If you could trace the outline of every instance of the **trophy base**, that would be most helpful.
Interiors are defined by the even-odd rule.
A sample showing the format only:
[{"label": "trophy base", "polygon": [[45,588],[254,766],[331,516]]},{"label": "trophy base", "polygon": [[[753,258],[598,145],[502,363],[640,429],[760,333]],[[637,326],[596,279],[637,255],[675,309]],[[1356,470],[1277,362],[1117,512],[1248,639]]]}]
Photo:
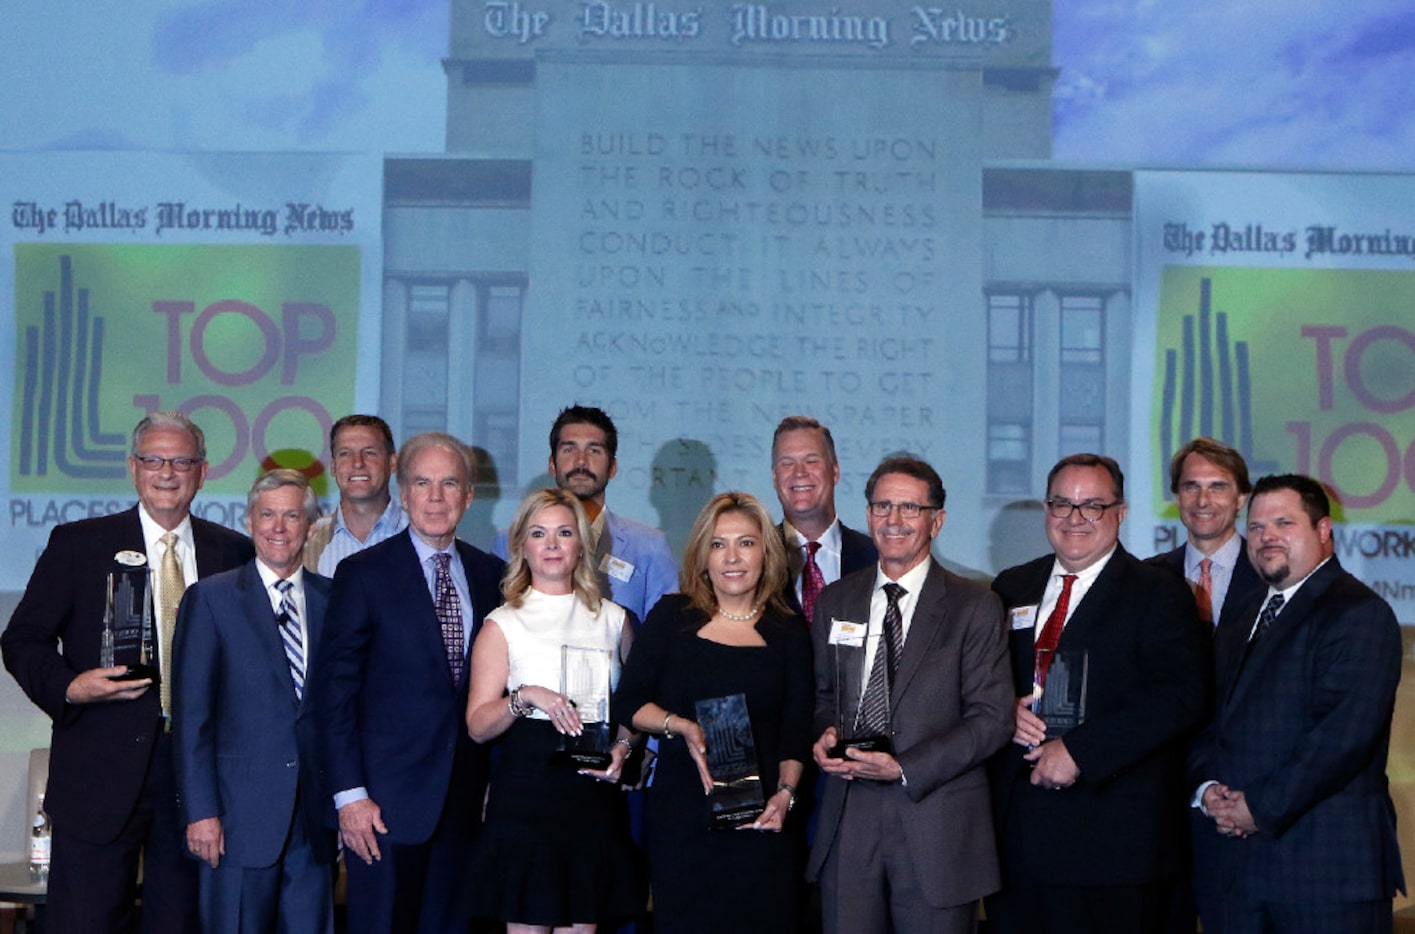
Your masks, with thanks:
[{"label": "trophy base", "polygon": [[605,770],[612,764],[612,757],[610,753],[590,750],[559,749],[552,752],[550,759],[551,765],[563,768],[584,769],[599,771]]},{"label": "trophy base", "polygon": [[155,684],[160,683],[161,679],[158,670],[155,666],[147,664],[134,664],[128,666],[128,671],[124,674],[113,676],[109,680],[118,681],[129,681],[145,679],[150,679]]},{"label": "trophy base", "polygon": [[761,813],[765,802],[755,801],[714,809],[710,819],[710,830],[734,830],[744,824],[748,824],[755,820]]},{"label": "trophy base", "polygon": [[847,758],[846,750],[853,748],[864,752],[874,752],[893,753],[892,743],[889,736],[884,735],[857,737],[840,741],[828,751],[828,757],[833,758]]}]

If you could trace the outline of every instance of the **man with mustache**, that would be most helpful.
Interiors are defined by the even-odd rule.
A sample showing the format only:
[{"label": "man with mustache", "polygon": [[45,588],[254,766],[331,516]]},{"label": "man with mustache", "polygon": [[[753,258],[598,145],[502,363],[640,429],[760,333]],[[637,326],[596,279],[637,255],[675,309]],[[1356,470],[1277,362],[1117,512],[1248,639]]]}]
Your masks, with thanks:
[{"label": "man with mustache", "polygon": [[330,578],[343,558],[392,537],[407,527],[408,520],[399,503],[390,494],[390,480],[397,467],[396,448],[391,430],[384,420],[375,415],[349,414],[337,420],[330,430],[330,471],[340,492],[340,502],[331,513],[319,519],[310,530],[304,553],[304,569]]},{"label": "man with mustache", "polygon": [[[548,469],[557,486],[577,495],[591,523],[589,546],[603,596],[631,611],[640,622],[664,594],[677,590],[677,567],[663,532],[610,511],[605,507],[606,487],[617,472],[617,429],[607,413],[596,407],[573,405],[562,410],[551,427]],[[507,553],[505,531],[498,536],[494,552],[504,559]]]},{"label": "man with mustache", "polygon": [[1264,931],[1392,931],[1392,893],[1405,889],[1386,770],[1394,700],[1402,668],[1402,639],[1396,617],[1386,601],[1344,569],[1335,556],[1329,499],[1319,482],[1299,474],[1260,478],[1251,495],[1247,523],[1249,557],[1268,585],[1266,593],[1247,604],[1233,625],[1221,626],[1215,636],[1218,705],[1215,718],[1196,743],[1189,762],[1195,804],[1210,821],[1214,841],[1201,851],[1213,857],[1195,865],[1200,882],[1220,893],[1217,904],[1199,906],[1206,933],[1241,934]]}]

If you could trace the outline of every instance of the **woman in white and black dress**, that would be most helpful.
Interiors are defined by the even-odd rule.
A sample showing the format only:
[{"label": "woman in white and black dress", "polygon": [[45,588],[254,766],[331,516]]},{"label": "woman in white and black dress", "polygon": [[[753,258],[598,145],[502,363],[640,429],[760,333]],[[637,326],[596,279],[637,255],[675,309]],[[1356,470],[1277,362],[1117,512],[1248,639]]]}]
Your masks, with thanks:
[{"label": "woman in white and black dress", "polygon": [[634,864],[623,797],[617,786],[634,739],[628,728],[618,727],[610,764],[602,771],[579,770],[549,763],[562,738],[582,733],[581,713],[560,690],[562,645],[610,651],[614,683],[628,649],[634,621],[626,610],[600,596],[586,546],[588,522],[574,494],[554,488],[535,491],[521,503],[508,533],[509,560],[503,582],[503,605],[488,615],[473,646],[467,722],[470,735],[479,742],[499,741],[501,747],[491,777],[485,825],[472,860],[469,888],[476,916],[506,921],[508,932],[595,931],[597,924],[629,917],[641,911],[645,901]]}]

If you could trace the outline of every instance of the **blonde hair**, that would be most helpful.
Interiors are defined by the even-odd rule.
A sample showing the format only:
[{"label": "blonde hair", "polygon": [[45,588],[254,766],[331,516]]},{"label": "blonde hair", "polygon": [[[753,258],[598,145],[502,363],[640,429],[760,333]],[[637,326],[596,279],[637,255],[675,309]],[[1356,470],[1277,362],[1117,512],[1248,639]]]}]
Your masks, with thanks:
[{"label": "blonde hair", "polygon": [[680,588],[694,606],[710,616],[716,612],[718,604],[708,571],[708,556],[717,521],[725,514],[732,512],[743,514],[757,524],[763,553],[763,568],[756,589],[754,602],[763,603],[782,614],[790,614],[791,610],[782,593],[789,578],[784,546],[765,507],[750,493],[731,491],[715,495],[704,507],[695,520],[686,543],[680,576]]},{"label": "blonde hair", "polygon": [[596,573],[591,563],[589,525],[585,512],[578,498],[572,492],[556,488],[547,488],[534,491],[525,497],[518,508],[507,534],[507,566],[502,578],[502,591],[505,605],[519,608],[532,584],[531,572],[524,551],[525,537],[535,515],[544,509],[559,505],[570,509],[574,517],[579,543],[579,552],[572,576],[573,591],[593,614],[599,611],[601,599]]}]

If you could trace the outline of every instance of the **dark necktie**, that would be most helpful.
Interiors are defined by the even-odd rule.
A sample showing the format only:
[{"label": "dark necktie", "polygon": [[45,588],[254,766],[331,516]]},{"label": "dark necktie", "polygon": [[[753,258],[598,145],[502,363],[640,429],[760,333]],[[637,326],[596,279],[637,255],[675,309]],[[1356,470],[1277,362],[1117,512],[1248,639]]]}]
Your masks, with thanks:
[{"label": "dark necktie", "polygon": [[824,578],[815,557],[822,545],[817,541],[812,541],[805,544],[806,557],[802,573],[802,607],[808,627],[812,622],[816,600],[825,585]]},{"label": "dark necktie", "polygon": [[1200,618],[1205,623],[1214,623],[1212,596],[1212,558],[1203,558],[1199,565],[1199,578],[1195,592],[1196,602]]},{"label": "dark necktie", "polygon": [[1285,602],[1284,596],[1280,592],[1273,594],[1264,607],[1253,632],[1250,641],[1255,642],[1263,636],[1271,627]]},{"label": "dark necktie", "polygon": [[300,619],[293,592],[293,583],[289,580],[279,580],[274,585],[281,594],[281,601],[278,619],[282,642],[288,663],[297,701],[302,700],[305,677],[304,643],[300,628]]},{"label": "dark necktie", "polygon": [[902,618],[899,601],[907,592],[897,583],[889,582],[883,586],[887,601],[883,621],[883,637],[877,647],[858,717],[861,728],[866,735],[887,733],[890,725],[889,700],[893,681],[898,669],[903,647]]},{"label": "dark necktie", "polygon": [[436,568],[434,583],[434,599],[436,616],[441,626],[449,667],[455,684],[460,685],[465,662],[464,632],[460,601],[453,584],[449,569],[451,556],[444,551],[433,555]]},{"label": "dark necktie", "polygon": [[1066,619],[1072,587],[1077,578],[1075,574],[1062,575],[1062,589],[1055,606],[1036,639],[1034,661],[1034,678],[1036,686],[1044,686],[1047,673],[1052,662]]}]

